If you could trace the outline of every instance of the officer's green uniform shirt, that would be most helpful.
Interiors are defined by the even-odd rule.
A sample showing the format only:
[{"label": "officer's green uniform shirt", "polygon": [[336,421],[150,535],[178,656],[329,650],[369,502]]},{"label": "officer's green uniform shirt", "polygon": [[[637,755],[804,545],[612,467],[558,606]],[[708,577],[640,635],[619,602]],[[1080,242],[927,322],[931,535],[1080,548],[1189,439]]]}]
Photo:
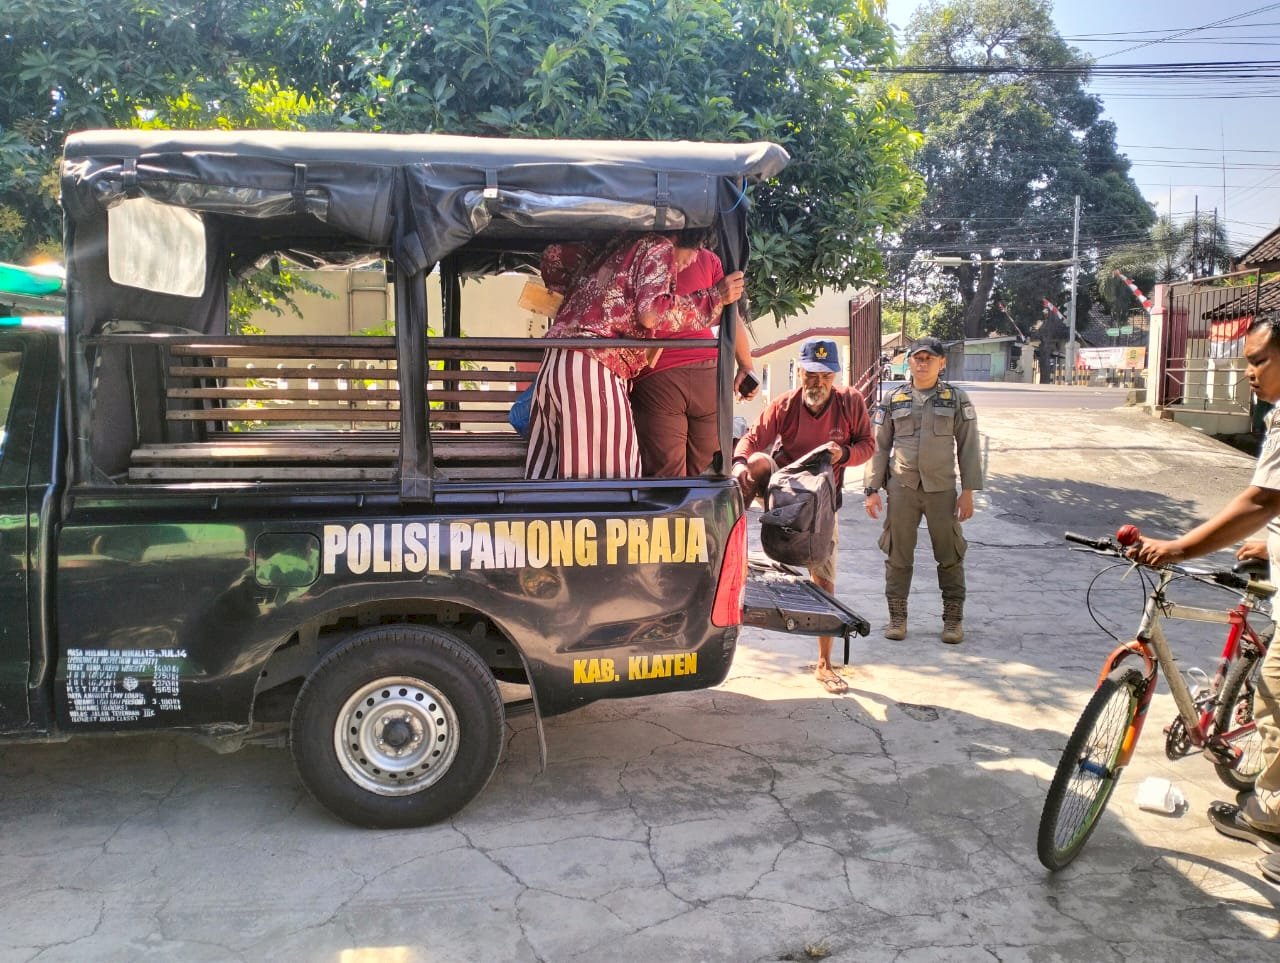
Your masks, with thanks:
[{"label": "officer's green uniform shirt", "polygon": [[955,490],[958,467],[961,490],[980,490],[984,485],[975,408],[964,391],[940,380],[933,388],[921,392],[908,383],[896,388],[887,401],[878,406],[874,415],[876,450],[864,479],[867,488],[885,488],[890,475],[906,486],[930,492]]}]

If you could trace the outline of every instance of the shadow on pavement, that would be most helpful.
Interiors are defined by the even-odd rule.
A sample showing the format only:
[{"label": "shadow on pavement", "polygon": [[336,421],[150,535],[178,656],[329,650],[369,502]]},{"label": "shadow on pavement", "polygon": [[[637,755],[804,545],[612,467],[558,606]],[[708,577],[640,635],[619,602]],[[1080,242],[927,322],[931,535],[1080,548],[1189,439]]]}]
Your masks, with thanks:
[{"label": "shadow on pavement", "polygon": [[0,948],[49,948],[53,958],[142,947],[205,958],[338,959],[355,949],[403,947],[403,959],[648,959],[772,960],[810,945],[850,959],[1021,955],[1031,948],[1043,959],[1097,958],[1097,941],[1149,944],[1166,959],[1215,958],[1228,940],[1231,960],[1272,959],[1280,892],[1252,873],[1253,848],[1222,839],[1206,825],[1194,786],[1192,813],[1180,821],[1148,817],[1129,803],[1141,772],[1127,777],[1085,852],[1070,869],[1051,877],[1035,860],[1034,836],[1048,776],[1064,741],[1058,713],[1039,713],[1033,700],[1007,698],[1024,667],[987,675],[984,685],[942,684],[927,667],[873,663],[846,669],[852,692],[841,699],[819,695],[796,657],[749,648],[726,686],[704,692],[600,703],[547,722],[550,768],[539,774],[531,719],[515,719],[504,758],[490,787],[450,824],[403,832],[365,832],[336,823],[302,793],[281,751],[254,749],[222,757],[172,737],[5,748],[0,759],[8,775],[0,867]]}]

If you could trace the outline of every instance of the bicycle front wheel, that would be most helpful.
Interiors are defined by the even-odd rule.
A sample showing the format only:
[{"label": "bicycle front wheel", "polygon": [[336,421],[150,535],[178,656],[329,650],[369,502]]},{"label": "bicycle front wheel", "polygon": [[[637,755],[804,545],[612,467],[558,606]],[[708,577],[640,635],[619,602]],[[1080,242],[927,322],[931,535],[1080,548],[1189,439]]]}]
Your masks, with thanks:
[{"label": "bicycle front wheel", "polygon": [[1038,858],[1050,870],[1060,870],[1071,863],[1087,841],[1108,803],[1120,774],[1117,764],[1128,732],[1137,714],[1143,678],[1138,670],[1120,668],[1101,682],[1080,717],[1065,748],[1050,786],[1040,822],[1037,842]]},{"label": "bicycle front wheel", "polygon": [[1253,725],[1255,692],[1261,657],[1252,652],[1232,662],[1218,697],[1214,718],[1214,735],[1236,732],[1227,743],[1241,754],[1234,766],[1214,763],[1217,774],[1223,783],[1238,791],[1250,791],[1263,767],[1262,740]]}]

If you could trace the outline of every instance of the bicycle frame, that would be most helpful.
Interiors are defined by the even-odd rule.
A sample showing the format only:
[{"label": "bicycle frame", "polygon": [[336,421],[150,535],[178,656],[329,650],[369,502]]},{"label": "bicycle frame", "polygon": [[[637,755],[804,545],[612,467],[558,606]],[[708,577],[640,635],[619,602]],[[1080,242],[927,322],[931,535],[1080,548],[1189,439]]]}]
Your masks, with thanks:
[{"label": "bicycle frame", "polygon": [[1229,625],[1226,641],[1213,682],[1214,692],[1221,685],[1228,666],[1240,650],[1241,640],[1260,649],[1265,648],[1247,621],[1259,598],[1251,592],[1244,593],[1238,603],[1229,610],[1183,605],[1169,600],[1165,593],[1167,586],[1186,572],[1167,569],[1161,572],[1159,581],[1148,596],[1136,638],[1115,648],[1104,664],[1099,680],[1099,684],[1127,658],[1138,655],[1144,662],[1144,683],[1136,715],[1123,741],[1116,769],[1128,766],[1146,720],[1148,707],[1155,693],[1159,672],[1163,668],[1173,698],[1191,744],[1229,762],[1232,754],[1227,740],[1253,728],[1252,722],[1226,733],[1218,733],[1211,739],[1206,735],[1213,718],[1213,702],[1209,703],[1203,711],[1199,710],[1175,659],[1161,624],[1164,618]]}]

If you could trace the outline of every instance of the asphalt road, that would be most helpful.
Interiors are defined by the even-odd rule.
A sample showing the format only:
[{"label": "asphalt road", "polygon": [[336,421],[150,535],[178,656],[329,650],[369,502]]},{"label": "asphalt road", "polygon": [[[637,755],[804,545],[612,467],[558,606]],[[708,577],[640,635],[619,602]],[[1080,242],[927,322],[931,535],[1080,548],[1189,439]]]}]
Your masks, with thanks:
[{"label": "asphalt road", "polygon": [[[1045,410],[1091,410],[1115,408],[1126,404],[1128,389],[1116,387],[1074,387],[1036,384],[954,381],[953,383],[970,395],[980,412],[1010,409]],[[887,382],[881,387],[883,396],[902,382]]]}]

